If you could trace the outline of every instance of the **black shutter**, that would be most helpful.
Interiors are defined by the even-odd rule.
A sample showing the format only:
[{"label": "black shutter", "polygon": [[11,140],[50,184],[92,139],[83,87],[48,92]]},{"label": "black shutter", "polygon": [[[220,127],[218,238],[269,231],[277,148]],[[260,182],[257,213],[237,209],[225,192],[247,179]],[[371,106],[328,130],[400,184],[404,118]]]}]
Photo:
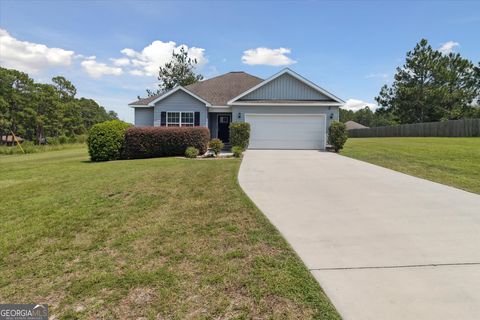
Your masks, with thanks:
[{"label": "black shutter", "polygon": [[200,124],[200,112],[195,112],[194,115],[194,126],[199,126]]},{"label": "black shutter", "polygon": [[161,112],[160,126],[166,126],[166,112]]}]

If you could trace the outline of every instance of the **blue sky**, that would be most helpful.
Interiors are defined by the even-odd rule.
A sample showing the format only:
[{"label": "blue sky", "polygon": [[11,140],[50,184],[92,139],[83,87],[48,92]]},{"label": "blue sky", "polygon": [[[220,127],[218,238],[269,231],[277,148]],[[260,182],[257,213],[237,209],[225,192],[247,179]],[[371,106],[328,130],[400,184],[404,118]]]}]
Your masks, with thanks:
[{"label": "blue sky", "polygon": [[421,38],[427,38],[434,48],[443,48],[446,52],[452,50],[475,62],[480,61],[480,2],[472,1],[404,1],[400,2],[386,1],[346,1],[262,2],[258,1],[226,2],[82,1],[0,1],[0,64],[27,72],[38,81],[48,81],[53,75],[63,75],[73,82],[78,90],[78,95],[93,98],[105,107],[116,111],[123,120],[133,122],[133,111],[126,105],[140,95],[145,95],[145,89],[156,87],[155,71],[179,45],[186,45],[191,55],[197,57],[201,63],[199,70],[207,78],[227,72],[241,70],[265,78],[286,67],[290,68],[347,101],[350,108],[371,105],[383,84],[391,82],[397,66],[403,64],[406,52],[412,49]]}]

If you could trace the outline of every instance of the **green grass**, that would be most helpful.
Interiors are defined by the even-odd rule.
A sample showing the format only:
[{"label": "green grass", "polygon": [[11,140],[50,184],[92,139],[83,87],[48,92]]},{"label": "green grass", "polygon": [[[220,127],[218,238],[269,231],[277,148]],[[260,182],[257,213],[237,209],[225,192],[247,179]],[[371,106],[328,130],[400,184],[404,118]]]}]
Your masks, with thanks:
[{"label": "green grass", "polygon": [[351,138],[347,142],[341,154],[415,176],[480,194],[480,138]]},{"label": "green grass", "polygon": [[26,153],[26,154],[35,153],[54,151],[69,149],[75,148],[79,148],[79,146],[84,144],[76,143],[61,144],[53,145],[34,145],[30,143],[22,143],[22,149],[16,145],[12,146],[8,146],[0,145],[0,156],[5,155],[21,154]]},{"label": "green grass", "polygon": [[247,319],[256,318],[339,319],[338,315],[310,273],[275,229],[240,190],[236,178],[240,163],[238,159],[220,160],[192,160],[172,158],[89,163],[85,147],[45,153],[0,157],[0,301],[15,303],[49,303],[50,313],[61,319],[135,318],[142,317],[149,319]]}]

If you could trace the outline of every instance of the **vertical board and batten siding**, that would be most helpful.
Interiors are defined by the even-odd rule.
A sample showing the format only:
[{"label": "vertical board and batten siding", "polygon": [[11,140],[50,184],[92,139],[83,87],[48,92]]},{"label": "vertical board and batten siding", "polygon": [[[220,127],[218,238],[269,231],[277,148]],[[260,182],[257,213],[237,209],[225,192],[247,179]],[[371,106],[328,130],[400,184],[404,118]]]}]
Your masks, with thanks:
[{"label": "vertical board and batten siding", "polygon": [[460,120],[454,120],[438,122],[423,123],[396,125],[398,126],[388,126],[360,129],[352,129],[348,131],[349,137],[355,138],[366,137],[480,137],[480,119],[462,119]]},{"label": "vertical board and batten siding", "polygon": [[331,100],[331,99],[298,80],[289,74],[284,74],[241,98],[239,101],[258,100]]},{"label": "vertical board and batten siding", "polygon": [[153,107],[147,108],[149,107],[136,107],[138,108],[134,108],[134,120],[135,126],[140,127],[149,126],[153,126],[154,124],[154,109]]},{"label": "vertical board and batten siding", "polygon": [[155,104],[154,111],[154,126],[160,126],[161,118],[161,111],[175,111],[177,112],[186,111],[200,112],[200,126],[207,126],[207,113],[208,113],[206,105],[202,102],[191,96],[183,91],[179,90],[171,95]]}]

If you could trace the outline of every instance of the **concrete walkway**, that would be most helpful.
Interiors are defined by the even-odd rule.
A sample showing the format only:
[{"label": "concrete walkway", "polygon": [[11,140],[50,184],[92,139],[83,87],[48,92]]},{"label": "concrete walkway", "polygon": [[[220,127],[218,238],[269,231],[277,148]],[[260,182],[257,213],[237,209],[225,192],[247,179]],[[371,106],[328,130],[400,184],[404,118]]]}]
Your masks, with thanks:
[{"label": "concrete walkway", "polygon": [[242,188],[286,238],[311,271],[344,319],[416,319],[480,319],[480,196],[335,154],[315,151],[271,151],[249,150],[245,155],[239,174],[239,181]]}]

